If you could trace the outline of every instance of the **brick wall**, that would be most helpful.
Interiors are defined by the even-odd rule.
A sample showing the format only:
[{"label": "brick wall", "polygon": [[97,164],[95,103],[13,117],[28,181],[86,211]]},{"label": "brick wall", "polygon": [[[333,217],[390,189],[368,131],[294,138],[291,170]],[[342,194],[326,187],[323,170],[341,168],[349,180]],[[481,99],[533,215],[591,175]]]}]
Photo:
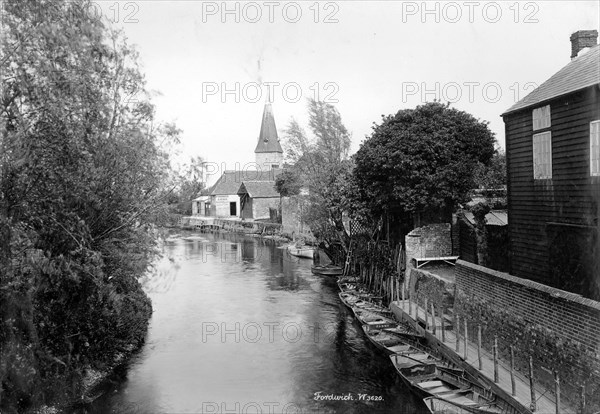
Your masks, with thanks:
[{"label": "brick wall", "polygon": [[550,390],[555,386],[551,373],[555,370],[559,373],[565,398],[578,405],[579,388],[584,386],[590,413],[600,408],[600,394],[596,392],[600,384],[600,303],[575,294],[460,260],[456,264],[455,275],[456,293],[454,305],[455,312],[468,322],[471,340],[476,341],[474,334],[478,325],[482,327],[483,348],[490,351],[494,338],[498,338],[500,358],[509,361],[510,346],[514,346],[517,369],[526,374],[529,355],[533,356],[536,380]]},{"label": "brick wall", "polygon": [[525,279],[518,278],[505,273],[499,272],[460,260],[456,264],[456,286],[462,292],[475,295],[490,305],[505,309],[510,309],[513,314],[522,318],[531,323],[538,324],[567,339],[572,339],[584,344],[587,348],[600,356],[600,303],[577,295]]}]

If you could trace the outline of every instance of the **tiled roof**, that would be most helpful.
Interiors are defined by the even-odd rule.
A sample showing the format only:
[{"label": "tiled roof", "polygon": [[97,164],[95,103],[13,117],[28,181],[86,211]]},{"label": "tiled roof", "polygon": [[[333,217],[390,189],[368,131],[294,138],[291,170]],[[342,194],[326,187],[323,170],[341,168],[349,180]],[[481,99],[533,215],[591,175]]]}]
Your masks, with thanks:
[{"label": "tiled roof", "polygon": [[257,153],[273,152],[284,153],[279,140],[271,105],[272,104],[267,103],[264,108],[260,132],[256,148],[254,152]]},{"label": "tiled roof", "polygon": [[[486,225],[499,226],[504,226],[508,224],[507,212],[503,210],[492,210],[486,214]],[[465,210],[464,214],[465,218],[469,221],[470,224],[475,225],[475,221],[473,213]]]},{"label": "tiled roof", "polygon": [[213,186],[210,195],[237,195],[241,184],[246,181],[274,181],[275,177],[282,171],[278,170],[246,170],[244,171],[225,171]]},{"label": "tiled roof", "polygon": [[244,181],[239,188],[238,195],[245,194],[247,193],[251,198],[279,198],[279,193],[274,189],[275,181]]},{"label": "tiled roof", "polygon": [[574,59],[528,95],[508,109],[503,115],[538,104],[556,97],[570,93],[600,83],[600,46],[597,45],[581,56]]}]

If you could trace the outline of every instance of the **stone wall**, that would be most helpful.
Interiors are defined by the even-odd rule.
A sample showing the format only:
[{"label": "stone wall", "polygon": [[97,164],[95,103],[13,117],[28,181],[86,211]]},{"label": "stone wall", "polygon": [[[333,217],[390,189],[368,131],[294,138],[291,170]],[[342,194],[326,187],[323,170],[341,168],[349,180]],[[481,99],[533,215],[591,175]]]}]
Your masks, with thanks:
[{"label": "stone wall", "polygon": [[413,230],[406,236],[405,241],[406,249],[407,267],[411,267],[411,258],[435,257],[452,256],[452,248],[451,225],[448,223],[442,223],[440,224],[432,224],[420,227]]}]

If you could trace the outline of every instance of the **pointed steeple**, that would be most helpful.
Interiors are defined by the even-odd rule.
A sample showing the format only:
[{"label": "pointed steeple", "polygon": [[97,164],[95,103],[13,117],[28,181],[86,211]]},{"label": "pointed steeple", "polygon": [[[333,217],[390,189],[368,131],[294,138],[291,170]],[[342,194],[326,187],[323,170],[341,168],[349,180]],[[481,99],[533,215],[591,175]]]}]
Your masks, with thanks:
[{"label": "pointed steeple", "polygon": [[254,152],[257,153],[284,153],[280,143],[276,127],[273,113],[270,101],[268,98],[264,108],[260,132],[256,148]]}]

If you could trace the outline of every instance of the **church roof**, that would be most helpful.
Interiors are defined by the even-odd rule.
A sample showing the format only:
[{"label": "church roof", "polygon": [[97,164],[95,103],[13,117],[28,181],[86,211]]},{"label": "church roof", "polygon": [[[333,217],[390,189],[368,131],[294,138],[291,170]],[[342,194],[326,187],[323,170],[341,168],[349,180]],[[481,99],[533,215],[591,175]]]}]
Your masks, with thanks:
[{"label": "church roof", "polygon": [[260,132],[256,148],[254,152],[257,153],[273,153],[271,152],[284,153],[280,143],[272,110],[271,104],[267,103],[264,108]]}]

